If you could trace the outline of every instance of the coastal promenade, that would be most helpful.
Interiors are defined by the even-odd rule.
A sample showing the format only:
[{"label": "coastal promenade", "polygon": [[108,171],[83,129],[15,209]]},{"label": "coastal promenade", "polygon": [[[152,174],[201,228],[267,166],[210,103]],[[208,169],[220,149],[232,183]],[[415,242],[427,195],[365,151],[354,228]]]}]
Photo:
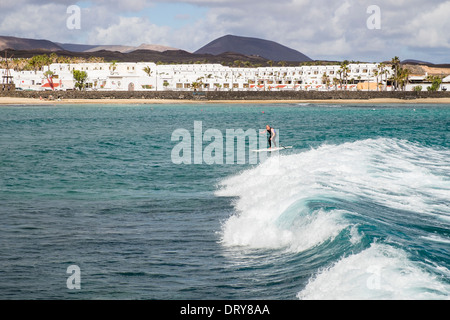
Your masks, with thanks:
[{"label": "coastal promenade", "polygon": [[147,91],[73,91],[0,91],[0,104],[22,104],[45,103],[51,102],[60,103],[167,103],[211,102],[216,103],[222,102],[237,103],[255,102],[260,103],[267,102],[271,103],[278,102],[320,102],[331,103],[335,102],[344,103],[366,103],[370,102],[389,103],[450,103],[450,92],[433,92],[389,91],[291,91],[173,91],[161,91],[157,92]]}]

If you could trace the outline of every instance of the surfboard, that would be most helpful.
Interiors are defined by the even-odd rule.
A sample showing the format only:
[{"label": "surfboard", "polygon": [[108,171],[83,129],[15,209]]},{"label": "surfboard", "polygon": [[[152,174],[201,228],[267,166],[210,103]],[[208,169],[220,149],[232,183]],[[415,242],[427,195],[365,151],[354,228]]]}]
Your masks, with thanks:
[{"label": "surfboard", "polygon": [[275,147],[268,149],[270,148],[261,149],[251,150],[254,152],[271,152],[278,151],[286,149],[290,149],[293,147],[291,146],[283,146],[281,147]]}]

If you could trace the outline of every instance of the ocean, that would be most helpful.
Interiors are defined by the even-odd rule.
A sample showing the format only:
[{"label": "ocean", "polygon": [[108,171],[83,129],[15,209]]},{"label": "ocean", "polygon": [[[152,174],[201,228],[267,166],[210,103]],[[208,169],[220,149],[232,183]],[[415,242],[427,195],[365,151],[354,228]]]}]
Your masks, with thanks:
[{"label": "ocean", "polygon": [[[2,106],[0,113],[0,299],[74,299],[239,300],[406,299],[411,300],[450,299],[450,105],[402,105],[280,104],[263,104]],[[267,123],[276,128],[280,144],[294,148],[266,154],[255,163],[249,160],[250,139],[245,140],[246,160],[208,163],[208,155],[224,160],[230,151],[210,146],[226,146],[227,130],[263,130]],[[197,123],[201,125],[200,138],[195,136]],[[178,149],[182,141],[193,148]],[[184,132],[186,140],[176,136],[176,132]],[[173,156],[184,157],[185,162],[175,161]],[[259,143],[267,138],[258,133]]]}]

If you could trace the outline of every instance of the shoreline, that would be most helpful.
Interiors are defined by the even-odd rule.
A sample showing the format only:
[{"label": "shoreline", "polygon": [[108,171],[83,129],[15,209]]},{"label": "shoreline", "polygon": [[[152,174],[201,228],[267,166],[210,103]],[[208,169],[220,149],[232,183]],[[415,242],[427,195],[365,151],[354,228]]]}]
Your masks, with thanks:
[{"label": "shoreline", "polygon": [[411,99],[383,98],[361,99],[341,99],[313,100],[309,99],[303,100],[256,100],[252,99],[246,100],[241,99],[231,100],[195,100],[173,99],[71,99],[53,100],[33,98],[5,97],[0,97],[0,106],[17,105],[71,105],[75,104],[86,105],[99,104],[103,105],[110,104],[294,104],[298,103],[319,104],[450,104],[450,98],[423,98]]}]

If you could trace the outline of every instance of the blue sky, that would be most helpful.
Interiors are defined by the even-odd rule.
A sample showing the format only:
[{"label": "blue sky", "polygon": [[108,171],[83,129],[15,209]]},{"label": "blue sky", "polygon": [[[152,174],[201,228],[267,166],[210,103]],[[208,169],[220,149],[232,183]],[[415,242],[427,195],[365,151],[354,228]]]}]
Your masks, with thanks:
[{"label": "blue sky", "polygon": [[[339,1],[321,0],[182,0],[91,0],[87,1],[65,0],[16,0],[0,2],[0,35],[45,39],[58,42],[71,43],[129,45],[138,46],[143,43],[165,45],[193,52],[212,40],[227,34],[256,37],[275,41],[299,51],[314,59],[335,60],[357,60],[373,62],[388,60],[395,56],[405,59],[416,59],[439,63],[450,63],[450,0],[398,0],[394,1],[378,0],[380,28],[370,29],[367,24],[372,15],[366,11],[375,1],[359,0],[343,0]],[[66,27],[67,7],[75,4],[81,8],[81,29],[70,30]]]},{"label": "blue sky", "polygon": [[[169,2],[160,1],[156,2],[150,1],[146,1],[146,5],[140,11],[133,10],[127,11],[123,11],[121,15],[128,17],[134,17],[136,16],[149,18],[149,20],[158,25],[164,25],[169,26],[175,29],[182,27],[190,23],[192,23],[202,18],[207,13],[207,8],[199,6],[195,4],[169,1]],[[75,4],[84,9],[95,7],[95,1],[78,1],[80,2],[73,1]]]},{"label": "blue sky", "polygon": [[186,3],[157,3],[152,6],[138,13],[141,16],[145,16],[149,18],[149,20],[158,25],[167,25],[175,29],[178,29],[187,25],[194,23],[199,20],[207,13],[207,9],[194,5]]}]

